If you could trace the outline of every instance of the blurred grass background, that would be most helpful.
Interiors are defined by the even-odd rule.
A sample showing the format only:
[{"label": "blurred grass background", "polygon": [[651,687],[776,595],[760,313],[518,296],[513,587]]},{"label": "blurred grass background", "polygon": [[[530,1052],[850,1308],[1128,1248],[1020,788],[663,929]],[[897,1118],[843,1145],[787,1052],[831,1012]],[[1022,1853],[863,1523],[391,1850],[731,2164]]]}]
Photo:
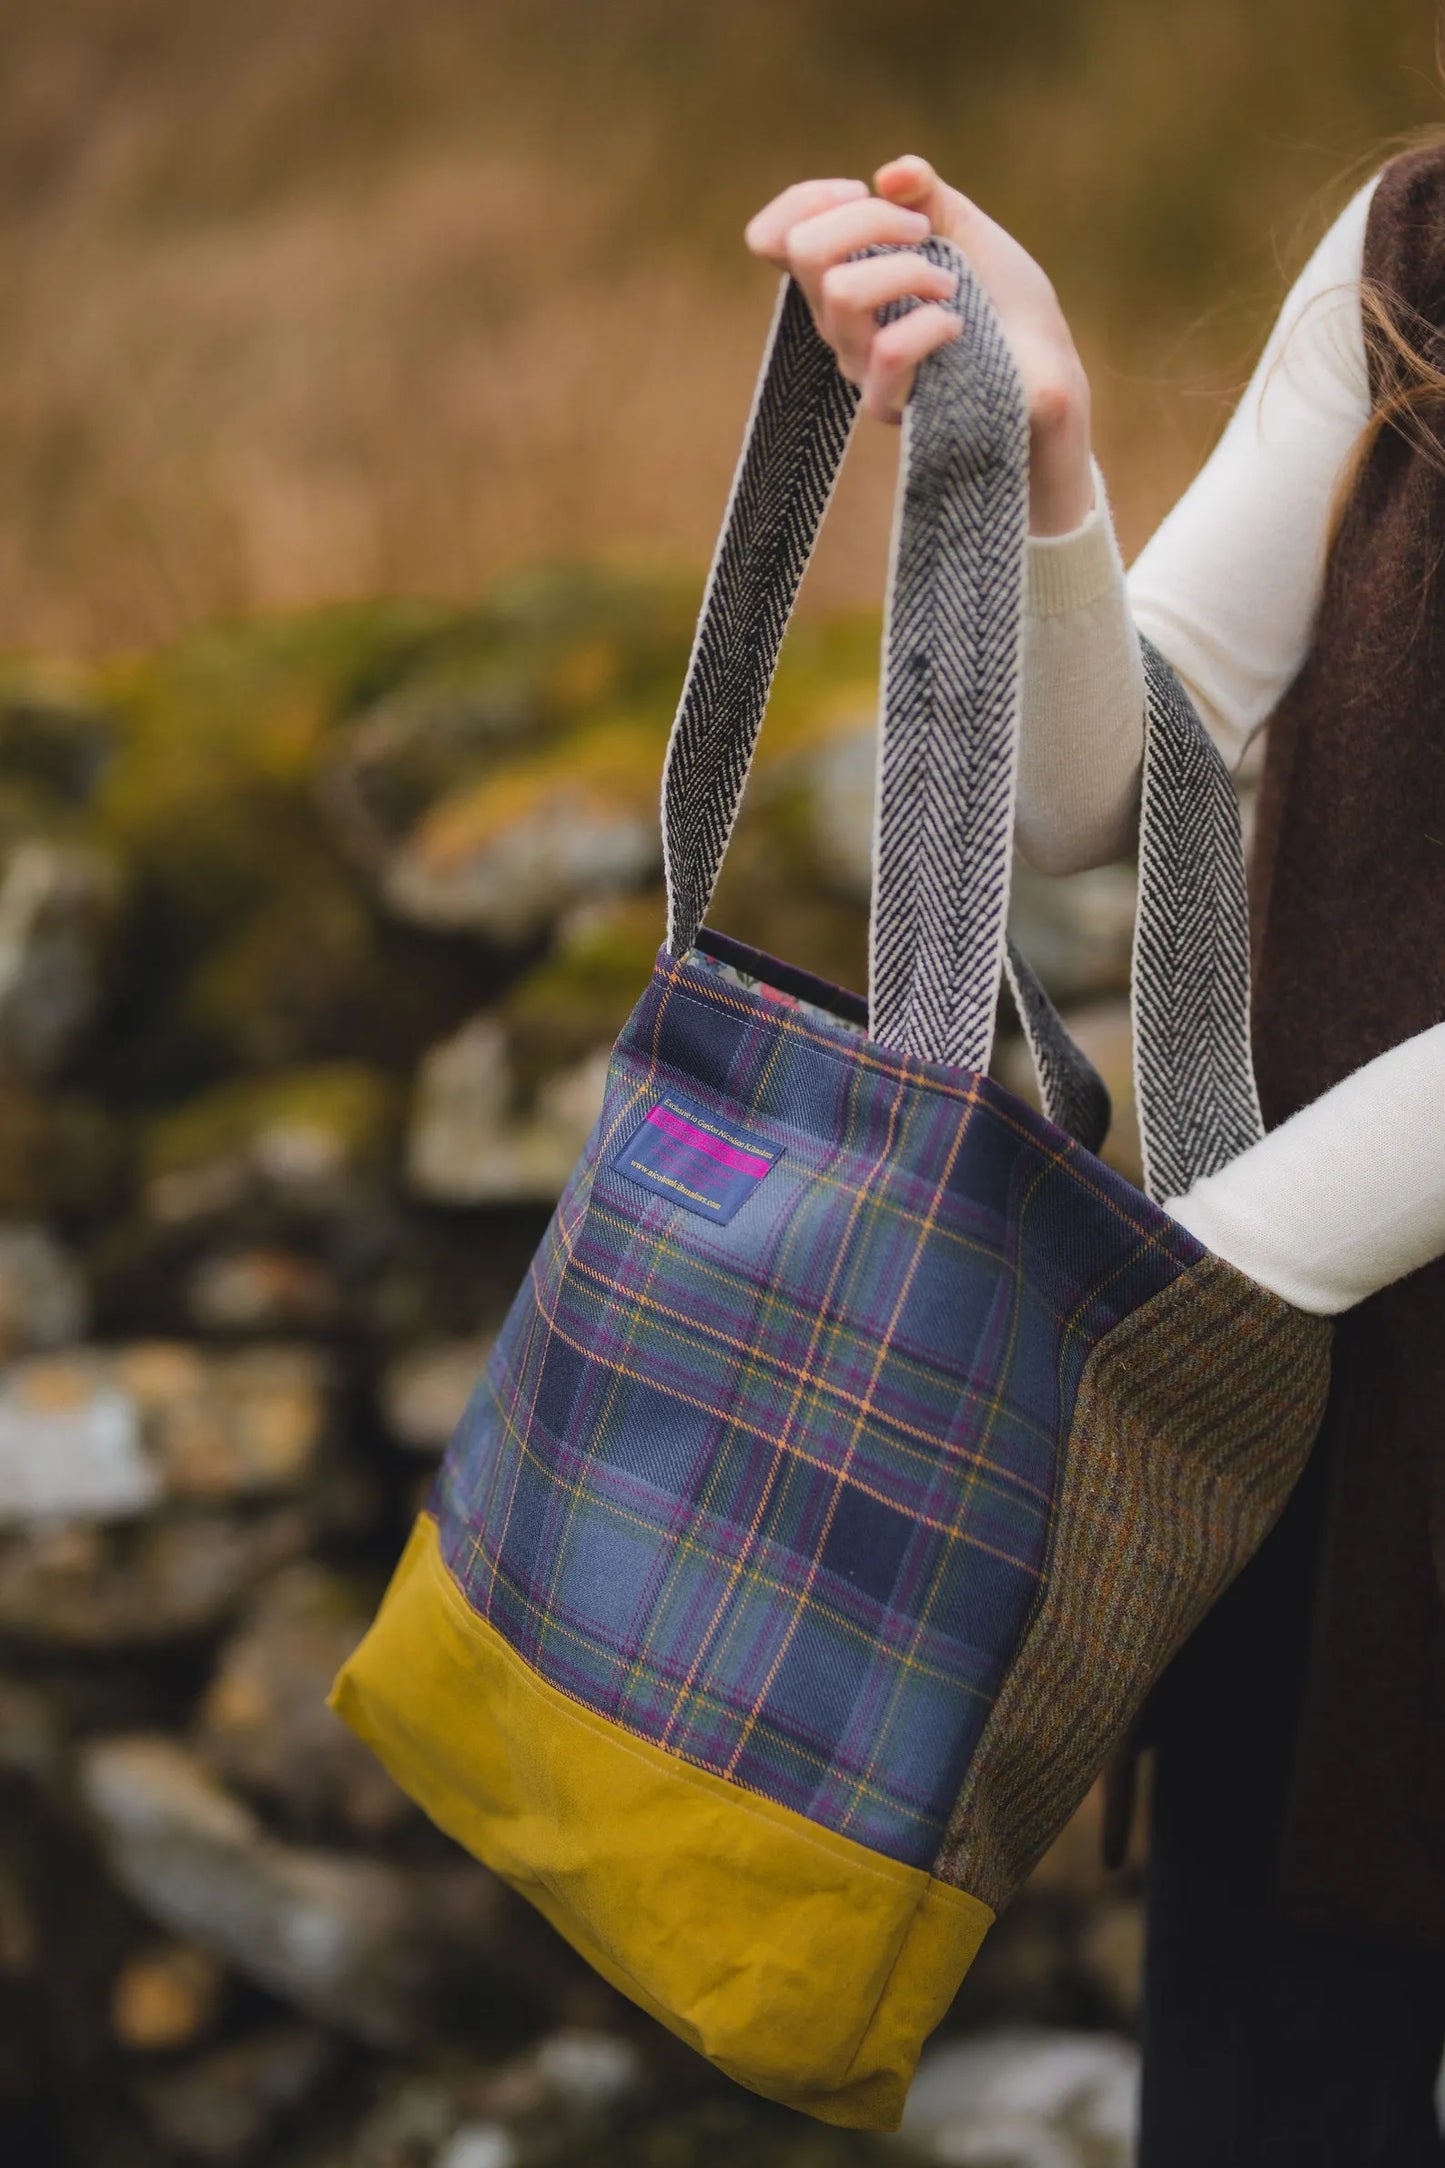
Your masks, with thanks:
[{"label": "blurred grass background", "polygon": [[[706,555],[748,394],[770,283],[740,247],[743,221],[773,190],[810,171],[862,172],[914,146],[1015,231],[1055,277],[1095,383],[1100,449],[1127,543],[1137,545],[1195,467],[1291,273],[1334,209],[1391,141],[1441,115],[1432,9],[1415,0],[1037,0],[1005,10],[960,0],[733,1],[710,10],[665,0],[249,0],[5,0],[0,38],[0,644],[90,652],[161,640],[213,618],[383,591],[466,597],[499,569],[560,553],[633,551],[700,562]],[[890,448],[874,434],[865,445],[812,587],[815,603],[873,599],[882,567]]]}]

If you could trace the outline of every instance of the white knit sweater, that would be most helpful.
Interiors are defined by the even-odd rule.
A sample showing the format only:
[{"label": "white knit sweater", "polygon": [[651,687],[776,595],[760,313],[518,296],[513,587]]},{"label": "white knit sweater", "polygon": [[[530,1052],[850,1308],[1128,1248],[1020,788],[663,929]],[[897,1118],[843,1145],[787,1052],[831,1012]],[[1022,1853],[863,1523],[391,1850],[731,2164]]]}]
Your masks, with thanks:
[{"label": "white knit sweater", "polygon": [[[1095,509],[1073,534],[1029,543],[1018,836],[1025,855],[1046,871],[1064,872],[1117,857],[1132,845],[1142,750],[1143,683],[1137,632],[1147,633],[1181,676],[1226,758],[1235,763],[1303,663],[1320,597],[1330,505],[1343,467],[1369,414],[1369,401],[1358,286],[1372,181],[1349,202],[1291,289],[1248,387],[1210,459],[1125,576],[1097,469]],[[1358,1073],[1169,1209],[1218,1253],[1305,1309],[1334,1313],[1445,1250],[1445,1022]]]}]

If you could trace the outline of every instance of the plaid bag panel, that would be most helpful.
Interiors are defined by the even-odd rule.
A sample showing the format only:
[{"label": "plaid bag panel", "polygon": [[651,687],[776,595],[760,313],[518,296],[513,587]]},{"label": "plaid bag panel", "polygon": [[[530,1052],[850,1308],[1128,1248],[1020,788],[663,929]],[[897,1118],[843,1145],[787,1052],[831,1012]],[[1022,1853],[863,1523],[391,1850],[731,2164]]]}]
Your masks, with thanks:
[{"label": "plaid bag panel", "polygon": [[1083,1368],[1098,1341],[1203,1257],[1190,1236],[1095,1159],[985,1078],[894,1055],[812,1009],[733,984],[699,957],[663,957],[613,1056],[603,1111],[444,1463],[433,1500],[446,1561],[470,1604],[552,1685],[638,1736],[903,1862],[932,1864],[978,1738],[1040,1595],[1061,1452]]}]

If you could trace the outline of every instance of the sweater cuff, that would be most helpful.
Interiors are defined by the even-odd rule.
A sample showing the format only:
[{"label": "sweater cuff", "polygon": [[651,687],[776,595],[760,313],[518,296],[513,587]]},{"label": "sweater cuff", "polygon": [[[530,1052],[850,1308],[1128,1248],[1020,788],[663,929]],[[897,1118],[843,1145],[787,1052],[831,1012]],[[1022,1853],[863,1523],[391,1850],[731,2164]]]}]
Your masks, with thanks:
[{"label": "sweater cuff", "polygon": [[1097,603],[1115,591],[1124,577],[1102,476],[1094,463],[1094,505],[1080,526],[1061,536],[1031,536],[1027,543],[1024,601],[1025,612],[1035,618],[1068,615]]}]

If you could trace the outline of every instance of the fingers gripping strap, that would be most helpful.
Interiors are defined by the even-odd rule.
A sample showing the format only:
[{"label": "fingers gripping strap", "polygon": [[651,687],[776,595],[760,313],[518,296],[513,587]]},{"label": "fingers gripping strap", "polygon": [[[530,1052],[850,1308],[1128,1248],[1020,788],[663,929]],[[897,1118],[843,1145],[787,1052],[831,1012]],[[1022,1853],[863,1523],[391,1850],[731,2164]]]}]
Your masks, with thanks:
[{"label": "fingers gripping strap", "polygon": [[843,457],[859,394],[838,372],[831,352],[814,330],[804,296],[787,280],[780,295],[739,463],[709,579],[664,769],[662,815],[669,949],[676,955],[692,945],[708,907],[743,792],[788,619]]},{"label": "fingers gripping strap", "polygon": [[1025,397],[1011,350],[989,301],[958,252],[935,240],[923,250],[958,273],[962,333],[922,367],[905,416],[902,467],[885,631],[883,712],[875,818],[875,890],[870,942],[870,1031],[882,1043],[943,1062],[982,1070],[988,1062],[1002,968],[1014,814],[1022,601],[1028,510],[1028,432]]},{"label": "fingers gripping strap", "polygon": [[1147,723],[1140,824],[1139,883],[1133,958],[1135,1081],[1147,1192],[1157,1200],[1184,1194],[1196,1180],[1228,1164],[1264,1134],[1250,1043],[1248,921],[1238,802],[1229,774],[1175,674],[1150,642],[1143,640]]}]

